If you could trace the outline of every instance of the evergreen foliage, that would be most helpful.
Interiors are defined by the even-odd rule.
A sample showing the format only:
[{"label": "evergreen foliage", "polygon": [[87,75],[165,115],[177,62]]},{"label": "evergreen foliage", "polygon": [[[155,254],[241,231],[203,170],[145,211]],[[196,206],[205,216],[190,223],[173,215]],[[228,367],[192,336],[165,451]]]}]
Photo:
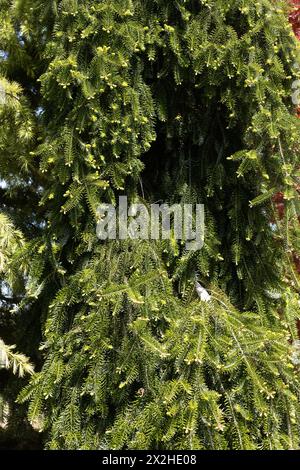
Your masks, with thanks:
[{"label": "evergreen foliage", "polygon": [[[18,230],[11,237],[24,240],[9,252],[9,273],[3,273],[3,281],[11,283],[11,296],[1,296],[1,337],[3,328],[5,342],[14,343],[36,363],[38,371],[18,396],[18,402],[28,404],[28,420],[44,434],[47,449],[299,449],[300,413],[299,376],[293,343],[297,338],[296,322],[299,317],[299,278],[291,258],[297,250],[298,196],[295,186],[299,164],[300,127],[291,98],[292,82],[298,78],[299,47],[288,21],[288,6],[284,0],[175,0],[84,0],[0,0],[0,151],[1,217],[10,216]],[[198,202],[205,205],[206,217],[205,245],[200,252],[188,252],[176,241],[99,241],[96,236],[97,206],[103,202],[114,203],[125,193],[133,201]],[[285,221],[279,221],[271,197],[280,191],[285,195]],[[200,300],[195,290],[195,277],[211,293],[210,302]],[[18,393],[18,388],[5,378],[5,396]],[[10,315],[19,326],[15,337],[8,325]],[[1,247],[9,236],[9,226],[0,237]]]}]

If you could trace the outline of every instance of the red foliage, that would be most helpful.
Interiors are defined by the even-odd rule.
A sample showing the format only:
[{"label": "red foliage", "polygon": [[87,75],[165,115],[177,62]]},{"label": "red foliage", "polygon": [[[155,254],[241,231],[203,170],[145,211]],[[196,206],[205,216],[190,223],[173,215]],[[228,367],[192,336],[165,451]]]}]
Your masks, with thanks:
[{"label": "red foliage", "polygon": [[284,199],[284,194],[281,192],[279,192],[273,196],[273,202],[277,204],[282,203],[283,203]]},{"label": "red foliage", "polygon": [[293,6],[293,10],[290,14],[289,16],[289,20],[292,25],[295,35],[299,40],[300,38],[300,2],[297,0],[292,0]]},{"label": "red foliage", "polygon": [[279,219],[280,220],[282,220],[284,216],[285,210],[284,198],[284,194],[282,192],[278,192],[273,196],[272,200],[274,203],[276,207]]}]

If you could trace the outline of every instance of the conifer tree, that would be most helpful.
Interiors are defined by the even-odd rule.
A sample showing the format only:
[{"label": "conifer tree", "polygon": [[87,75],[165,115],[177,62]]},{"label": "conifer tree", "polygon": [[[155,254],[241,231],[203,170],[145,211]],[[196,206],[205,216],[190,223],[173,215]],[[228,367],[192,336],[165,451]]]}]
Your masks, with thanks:
[{"label": "conifer tree", "polygon": [[[299,170],[300,123],[291,100],[292,84],[298,77],[299,47],[288,20],[289,5],[284,0],[175,0],[52,0],[0,0],[0,155],[1,211],[12,219],[25,241],[9,256],[10,282],[12,296],[1,301],[5,328],[12,309],[19,332],[13,342],[35,362],[37,371],[18,396],[19,407],[28,406],[28,420],[45,435],[45,448],[60,449],[299,449],[300,416],[297,323],[299,316],[299,277],[292,258],[298,247],[293,229],[298,221],[298,195],[295,185]],[[97,209],[100,203],[116,203],[120,195],[127,195],[132,202],[202,203],[205,207],[205,243],[202,251],[188,252],[177,240],[149,241],[133,240],[100,242],[96,237]],[[279,219],[272,197],[280,192],[284,195],[285,207],[284,220]],[[200,282],[207,294],[198,296]],[[30,333],[31,341],[26,341],[24,332]]]}]

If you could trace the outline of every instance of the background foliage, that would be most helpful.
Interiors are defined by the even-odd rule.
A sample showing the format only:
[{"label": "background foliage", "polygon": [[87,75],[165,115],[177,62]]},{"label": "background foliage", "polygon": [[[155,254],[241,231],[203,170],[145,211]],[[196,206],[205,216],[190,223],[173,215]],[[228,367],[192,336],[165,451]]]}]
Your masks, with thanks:
[{"label": "background foliage", "polygon": [[[13,436],[20,427],[30,428],[23,411],[28,407],[28,419],[33,428],[44,432],[44,446],[53,449],[137,448],[144,449],[294,449],[299,447],[299,381],[296,321],[299,317],[299,278],[292,259],[298,248],[298,196],[295,186],[298,175],[299,124],[291,99],[292,82],[298,78],[298,45],[288,21],[289,6],[284,1],[216,0],[138,1],[122,0],[84,1],[0,0],[0,141],[1,215],[4,225],[1,246],[12,240],[11,248],[0,259],[8,259],[9,269],[3,270],[0,319],[1,335],[6,344],[15,344],[36,363],[36,371],[27,387],[3,373],[3,401],[9,404],[8,422],[3,433]],[[100,202],[114,203],[121,194],[127,194],[131,201],[200,202],[206,207],[206,244],[200,252],[189,253],[175,240],[160,242],[99,242],[96,237],[96,208]],[[281,221],[271,199],[280,192],[284,195],[285,212]],[[200,300],[195,290],[195,277],[211,293],[210,302]]]}]

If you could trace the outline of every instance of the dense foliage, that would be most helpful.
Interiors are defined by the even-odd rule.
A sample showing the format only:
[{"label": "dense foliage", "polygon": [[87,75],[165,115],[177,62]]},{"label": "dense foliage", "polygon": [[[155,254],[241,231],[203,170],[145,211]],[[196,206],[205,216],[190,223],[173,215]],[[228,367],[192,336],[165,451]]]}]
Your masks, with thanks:
[{"label": "dense foliage", "polygon": [[[299,317],[299,278],[293,262],[293,254],[299,250],[298,195],[295,185],[299,170],[300,123],[291,100],[292,84],[298,77],[299,48],[288,20],[289,7],[285,1],[259,0],[101,0],[0,0],[0,168],[1,224],[11,243],[3,242],[2,291],[0,309],[0,337],[31,357],[37,370],[27,386],[4,373],[2,397],[9,403],[8,422],[14,432],[24,424],[24,410],[28,407],[28,419],[34,428],[44,432],[46,448],[54,449],[138,449],[294,449],[299,447],[299,380],[296,321]],[[115,203],[119,195],[127,194],[131,201],[199,202],[205,205],[206,230],[203,250],[188,253],[177,241],[99,241],[96,236],[97,208],[100,202]],[[195,278],[211,293],[209,302],[201,301],[195,290]],[[281,191],[286,209],[280,218],[271,198]],[[33,371],[23,356],[28,373]]]}]

